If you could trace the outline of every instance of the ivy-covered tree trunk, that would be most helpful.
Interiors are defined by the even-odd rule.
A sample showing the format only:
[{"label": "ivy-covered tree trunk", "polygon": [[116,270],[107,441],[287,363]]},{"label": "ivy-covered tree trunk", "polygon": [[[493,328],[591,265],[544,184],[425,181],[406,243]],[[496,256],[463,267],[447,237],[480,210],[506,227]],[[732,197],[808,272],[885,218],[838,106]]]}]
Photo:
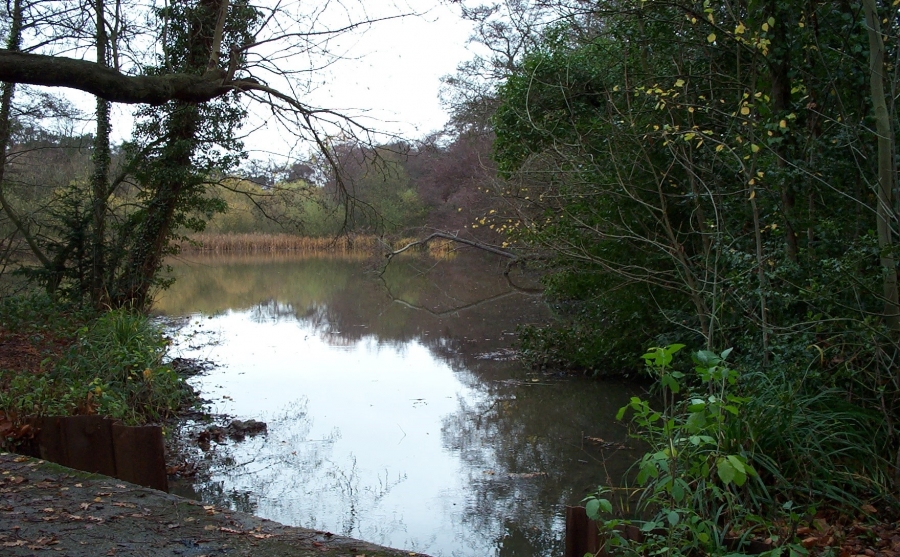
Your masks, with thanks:
[{"label": "ivy-covered tree trunk", "polygon": [[181,203],[184,191],[198,178],[190,172],[191,160],[195,145],[195,137],[200,119],[198,107],[194,105],[180,103],[170,115],[167,124],[167,144],[159,160],[153,165],[156,171],[150,178],[153,193],[131,248],[128,259],[118,285],[115,305],[145,308],[150,302],[150,291],[161,265],[171,233],[175,212]]},{"label": "ivy-covered tree trunk", "polygon": [[[112,299],[113,305],[144,309],[150,304],[153,286],[159,284],[159,274],[173,238],[181,227],[201,230],[206,221],[191,214],[204,213],[208,215],[222,209],[206,196],[205,186],[211,173],[220,171],[240,157],[241,147],[233,133],[245,112],[229,98],[220,98],[204,103],[173,101],[161,107],[146,109],[137,133],[149,144],[159,142],[161,147],[135,155],[141,158],[135,173],[144,190],[146,205],[137,215],[125,262],[120,268]],[[171,3],[164,13],[167,42],[162,63],[167,71],[174,70],[182,74],[205,76],[219,71],[220,50],[251,41],[251,27],[259,14],[244,1],[200,0],[195,4],[181,2]],[[227,156],[216,155],[208,146],[213,144],[223,146]]]},{"label": "ivy-covered tree trunk", "polygon": [[[105,273],[105,238],[108,197],[109,171],[111,161],[109,135],[111,130],[110,113],[110,102],[98,97],[96,112],[97,128],[94,141],[93,160],[94,168],[91,181],[92,193],[92,226],[90,242],[91,255],[90,288],[91,300],[94,306],[99,308],[106,303],[107,291],[104,281]],[[104,9],[104,0],[95,0],[96,22],[96,37],[97,63],[105,67],[109,66],[107,47],[108,41]]]}]

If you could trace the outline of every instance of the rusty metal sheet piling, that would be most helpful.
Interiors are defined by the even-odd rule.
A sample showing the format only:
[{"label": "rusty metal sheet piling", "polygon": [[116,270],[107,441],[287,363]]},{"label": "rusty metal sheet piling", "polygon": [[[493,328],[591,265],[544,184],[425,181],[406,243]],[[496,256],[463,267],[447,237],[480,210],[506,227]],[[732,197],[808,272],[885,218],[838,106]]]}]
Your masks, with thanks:
[{"label": "rusty metal sheet piling", "polygon": [[47,417],[35,419],[31,424],[37,431],[37,456],[45,460],[87,472],[103,474],[143,486],[168,492],[164,447],[161,426],[146,426],[134,427],[121,425],[113,420],[97,416],[72,416],[68,417]]},{"label": "rusty metal sheet piling", "polygon": [[160,426],[129,427],[117,424],[112,424],[112,433],[116,470],[116,477],[129,482],[164,491],[168,491],[162,430]]}]

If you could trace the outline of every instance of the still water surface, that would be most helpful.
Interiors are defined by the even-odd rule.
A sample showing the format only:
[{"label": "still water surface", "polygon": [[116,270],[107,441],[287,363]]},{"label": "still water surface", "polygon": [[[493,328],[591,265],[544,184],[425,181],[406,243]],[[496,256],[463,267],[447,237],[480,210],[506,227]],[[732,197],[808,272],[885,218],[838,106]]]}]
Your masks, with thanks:
[{"label": "still water surface", "polygon": [[[369,272],[364,262],[350,259],[285,257],[202,258],[174,263],[176,284],[158,298],[157,309],[168,316],[187,316],[176,337],[176,355],[213,360],[218,367],[193,381],[216,412],[267,421],[269,434],[223,445],[206,456],[212,461],[212,479],[189,486],[197,498],[292,525],[319,529],[435,556],[491,556],[546,557],[562,555],[564,505],[575,503],[599,484],[617,483],[634,455],[622,425],[613,420],[634,389],[615,382],[561,378],[528,372],[508,356],[518,325],[549,322],[551,316],[538,295],[515,288],[502,276],[502,261],[466,255],[447,261],[408,259],[393,262],[382,276]],[[536,286],[527,276],[513,275],[515,286]]]}]

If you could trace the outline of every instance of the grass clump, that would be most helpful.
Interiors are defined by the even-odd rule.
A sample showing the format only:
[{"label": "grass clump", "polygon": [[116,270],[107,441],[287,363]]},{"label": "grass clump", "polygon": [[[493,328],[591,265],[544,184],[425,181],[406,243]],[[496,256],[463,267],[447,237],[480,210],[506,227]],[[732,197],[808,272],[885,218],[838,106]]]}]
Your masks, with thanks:
[{"label": "grass clump", "polygon": [[[785,370],[742,374],[727,362],[731,349],[718,354],[703,349],[692,354],[689,364],[680,353],[683,344],[652,348],[642,358],[657,388],[650,400],[634,397],[618,414],[619,419],[629,416],[633,434],[648,450],[634,463],[634,490],[637,519],[615,518],[612,488],[602,487],[585,501],[588,515],[599,523],[609,549],[619,555],[732,556],[749,550],[750,541],[768,540],[770,556],[809,554],[796,534],[799,523],[819,517],[820,509],[850,514],[879,500],[896,509],[889,475],[891,465],[880,448],[887,440],[879,415],[853,403],[837,388],[830,388],[810,377]],[[623,526],[637,527],[642,534],[636,538],[625,536]]]},{"label": "grass clump", "polygon": [[58,305],[43,296],[7,298],[0,305],[0,327],[4,348],[0,361],[0,418],[6,432],[4,442],[14,441],[30,418],[51,415],[100,415],[120,420],[127,425],[158,423],[168,419],[192,400],[192,392],[175,370],[164,362],[167,342],[159,328],[144,315],[120,309],[99,314]]}]

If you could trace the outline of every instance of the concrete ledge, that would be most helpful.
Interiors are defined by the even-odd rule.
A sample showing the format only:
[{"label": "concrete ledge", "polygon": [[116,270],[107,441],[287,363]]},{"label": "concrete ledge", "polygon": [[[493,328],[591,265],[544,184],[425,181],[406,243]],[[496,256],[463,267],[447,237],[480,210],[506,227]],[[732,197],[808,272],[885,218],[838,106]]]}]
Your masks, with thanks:
[{"label": "concrete ledge", "polygon": [[323,532],[288,526],[246,514],[221,509],[105,476],[90,474],[29,457],[0,452],[0,554],[19,556],[56,553],[72,557],[115,556],[173,556],[196,557],[218,555],[284,557],[395,557],[426,556],[412,552],[387,548]]}]

